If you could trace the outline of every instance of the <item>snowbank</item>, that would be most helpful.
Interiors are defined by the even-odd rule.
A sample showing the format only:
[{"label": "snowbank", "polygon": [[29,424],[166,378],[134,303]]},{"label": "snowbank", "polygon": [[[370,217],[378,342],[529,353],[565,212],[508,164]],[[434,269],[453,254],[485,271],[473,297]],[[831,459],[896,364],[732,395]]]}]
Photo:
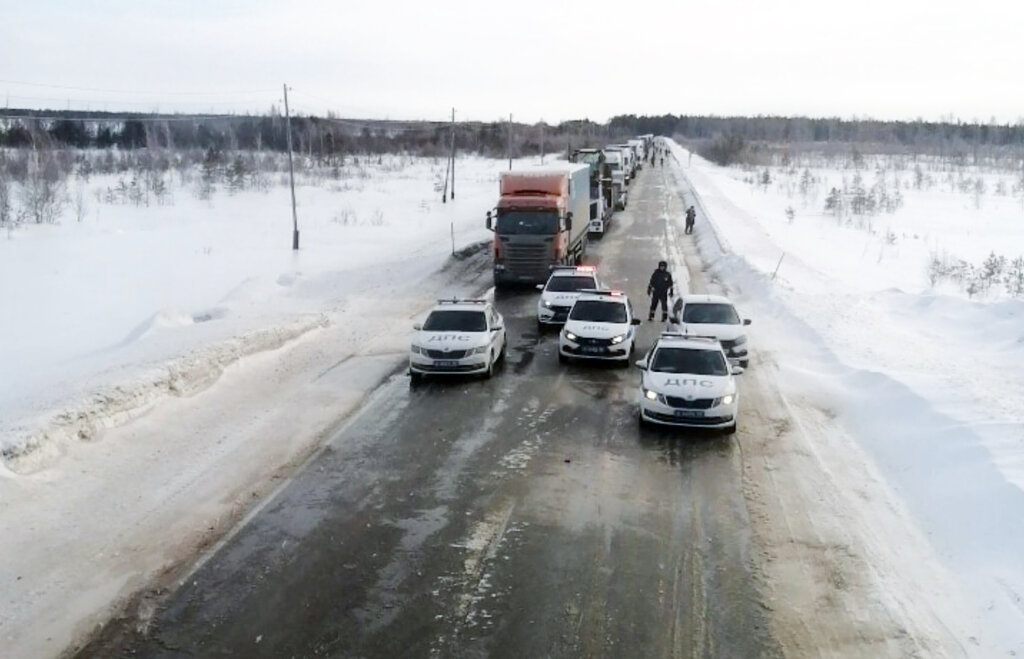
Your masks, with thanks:
[{"label": "snowbank", "polygon": [[[903,266],[893,266],[881,280],[856,276],[838,264],[862,261],[862,246],[840,229],[803,237],[807,244],[789,253],[792,243],[776,243],[774,228],[749,193],[725,192],[734,175],[672,145],[679,163],[674,171],[691,182],[697,193],[697,244],[713,276],[755,322],[752,331],[755,351],[772,345],[785,389],[836,415],[876,463],[888,487],[900,497],[964,592],[969,594],[957,613],[967,627],[983,629],[985,637],[965,639],[969,654],[1024,653],[1024,499],[1024,302],[1015,300],[986,304],[927,292],[906,293],[914,288],[898,278]],[[771,276],[786,253],[775,281]]]},{"label": "snowbank", "polygon": [[410,259],[417,261],[417,277],[439,268],[452,251],[489,238],[482,219],[497,197],[498,173],[508,167],[507,161],[472,158],[459,159],[458,199],[444,204],[435,186],[445,169],[444,160],[396,157],[363,160],[357,176],[339,181],[326,178],[297,188],[301,250],[291,251],[292,219],[288,186],[271,187],[268,192],[217,190],[209,200],[200,199],[187,187],[173,190],[171,205],[136,206],[100,203],[101,192],[114,184],[118,175],[91,178],[85,197],[90,203],[81,223],[68,218],[54,226],[22,226],[0,240],[0,300],[5,301],[0,328],[0,456],[9,469],[22,472],[48,465],[68,440],[82,440],[143,413],[163,397],[190,395],[215,380],[226,365],[242,356],[273,348],[331,321],[332,311],[394,269],[405,270]]}]

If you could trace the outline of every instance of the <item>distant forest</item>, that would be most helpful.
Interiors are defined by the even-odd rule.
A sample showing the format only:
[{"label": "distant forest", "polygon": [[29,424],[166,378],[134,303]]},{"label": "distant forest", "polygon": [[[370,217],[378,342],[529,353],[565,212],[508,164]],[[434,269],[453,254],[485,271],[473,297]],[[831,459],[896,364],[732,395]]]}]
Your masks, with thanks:
[{"label": "distant forest", "polygon": [[[511,127],[511,149],[514,156],[559,152],[582,146],[597,146],[641,134],[672,136],[717,163],[759,162],[758,154],[775,153],[781,148],[833,151],[855,145],[863,151],[980,157],[1019,158],[1024,154],[1024,123],[1004,124],[789,117],[732,117],[673,115],[651,116],[621,115],[601,124],[586,120],[564,122],[558,125],[467,122],[454,124],[455,149],[501,158],[508,154]],[[166,115],[18,110],[9,108],[0,119],[0,147],[19,148],[134,149],[153,148],[224,151],[247,150],[286,151],[285,119],[277,110],[261,116],[217,115]],[[293,149],[321,161],[359,152],[372,154],[402,152],[428,156],[441,156],[451,150],[452,125],[444,122],[407,122],[341,119],[337,117],[293,116],[292,121]]]}]

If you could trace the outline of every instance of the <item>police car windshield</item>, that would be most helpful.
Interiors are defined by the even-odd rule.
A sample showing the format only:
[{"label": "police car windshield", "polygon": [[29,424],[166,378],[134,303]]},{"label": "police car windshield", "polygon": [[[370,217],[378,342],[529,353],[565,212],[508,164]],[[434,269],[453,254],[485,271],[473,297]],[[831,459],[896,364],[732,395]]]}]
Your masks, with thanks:
[{"label": "police car windshield", "polygon": [[728,375],[728,366],[721,351],[686,348],[674,348],[662,347],[655,352],[650,370],[657,372],[720,376]]},{"label": "police car windshield", "polygon": [[550,278],[546,290],[550,292],[572,292],[587,289],[597,288],[596,282],[594,278],[590,276],[558,276]]},{"label": "police car windshield", "polygon": [[609,302],[594,300],[582,300],[575,303],[568,318],[574,320],[607,323],[617,323],[621,324],[627,322],[627,316],[625,304],[618,302]]},{"label": "police car windshield", "polygon": [[740,319],[732,305],[719,303],[689,303],[684,305],[682,322],[687,323],[710,324],[740,324]]},{"label": "police car windshield", "polygon": [[485,332],[487,328],[485,315],[482,311],[459,310],[434,310],[428,317],[423,326],[423,331],[437,331],[442,332],[446,331],[461,332]]}]

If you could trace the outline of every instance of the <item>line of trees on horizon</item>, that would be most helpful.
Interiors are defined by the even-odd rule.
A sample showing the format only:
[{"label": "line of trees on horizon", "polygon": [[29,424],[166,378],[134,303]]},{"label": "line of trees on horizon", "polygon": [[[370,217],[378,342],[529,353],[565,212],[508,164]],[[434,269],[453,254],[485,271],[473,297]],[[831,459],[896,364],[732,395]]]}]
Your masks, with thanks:
[{"label": "line of trees on horizon", "polygon": [[[495,122],[463,122],[455,124],[455,148],[496,158],[507,156],[510,130],[514,156],[562,152],[581,146],[598,146],[644,133],[674,137],[719,164],[742,162],[751,154],[751,145],[802,145],[807,148],[839,144],[871,145],[878,150],[948,155],[953,152],[1024,152],[1024,123],[1008,124],[952,121],[943,122],[765,116],[654,115],[617,115],[604,124],[584,119],[554,125]],[[266,115],[197,115],[117,114],[105,112],[10,110],[0,119],[0,147],[19,148],[38,147],[84,149],[117,148],[127,150],[150,148],[230,151],[243,150],[284,152],[287,147],[284,116],[273,107]],[[452,125],[446,122],[352,120],[329,116],[292,116],[293,150],[321,160],[342,154],[403,152],[417,155],[442,156],[451,148]]]}]

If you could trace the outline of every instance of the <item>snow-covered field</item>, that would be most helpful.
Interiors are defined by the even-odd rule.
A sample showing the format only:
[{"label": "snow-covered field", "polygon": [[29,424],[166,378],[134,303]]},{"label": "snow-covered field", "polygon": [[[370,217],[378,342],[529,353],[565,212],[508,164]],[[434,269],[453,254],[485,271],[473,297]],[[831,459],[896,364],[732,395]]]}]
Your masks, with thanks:
[{"label": "snow-covered field", "polygon": [[[1024,302],[995,287],[971,300],[964,288],[945,280],[932,287],[926,266],[936,251],[978,265],[992,250],[1011,259],[1024,253],[1024,209],[1010,195],[975,199],[937,186],[930,190],[902,189],[903,206],[894,212],[846,222],[824,211],[824,194],[804,207],[799,195],[789,196],[795,185],[756,185],[757,172],[715,166],[673,144],[679,175],[688,178],[698,193],[697,243],[712,272],[756,321],[755,346],[772,346],[785,388],[835,415],[873,460],[888,489],[897,496],[963,592],[956,623],[977,631],[963,640],[965,653],[975,656],[1019,656],[1024,650],[1024,317]],[[816,170],[827,191],[851,172]]]},{"label": "snow-covered field", "polygon": [[189,186],[172,190],[173,204],[142,206],[101,203],[102,192],[115,185],[119,175],[93,176],[85,188],[86,208],[80,223],[69,208],[57,225],[23,225],[0,236],[0,411],[0,447],[8,468],[27,472],[52,462],[66,440],[83,439],[144,411],[153,400],[169,395],[185,395],[205,386],[227,365],[242,356],[272,348],[326,323],[326,316],[394,263],[417,260],[420,276],[435,270],[453,250],[488,237],[483,213],[494,204],[497,174],[508,162],[460,157],[457,169],[457,202],[444,204],[435,186],[445,175],[445,160],[385,156],[363,158],[354,175],[333,182],[329,177],[315,184],[300,179],[297,194],[301,250],[291,251],[292,223],[289,189],[278,176],[266,192],[217,189],[209,200],[201,200]]}]

